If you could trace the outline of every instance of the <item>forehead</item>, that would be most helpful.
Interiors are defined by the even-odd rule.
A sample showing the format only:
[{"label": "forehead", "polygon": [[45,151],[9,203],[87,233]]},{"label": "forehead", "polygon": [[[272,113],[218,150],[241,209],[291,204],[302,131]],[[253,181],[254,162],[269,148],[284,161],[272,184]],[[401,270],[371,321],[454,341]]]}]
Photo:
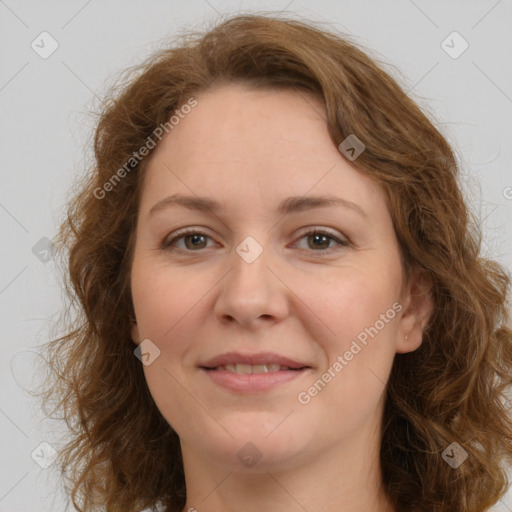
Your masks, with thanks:
[{"label": "forehead", "polygon": [[[265,160],[271,152],[274,158],[299,159],[304,156],[311,157],[310,150],[319,144],[327,133],[326,118],[323,104],[319,99],[308,93],[289,90],[257,89],[238,84],[230,84],[199,95],[197,99],[198,104],[173,131],[174,142],[169,135],[167,143],[174,146],[179,155],[179,143],[201,144],[194,153],[187,152],[186,161],[200,161],[205,157],[223,159],[237,156],[244,158],[249,150],[251,157]],[[293,146],[294,152],[279,151],[284,146],[287,150]]]},{"label": "forehead", "polygon": [[225,86],[196,96],[197,104],[163,139],[152,155],[147,165],[143,197],[150,195],[152,200],[166,192],[175,191],[200,195],[216,195],[221,201],[242,195],[250,198],[265,197],[264,204],[285,196],[303,195],[309,192],[336,194],[355,202],[375,204],[383,201],[382,192],[375,182],[352,166],[341,154],[329,136],[324,106],[321,100],[303,91],[256,89],[237,84]]}]

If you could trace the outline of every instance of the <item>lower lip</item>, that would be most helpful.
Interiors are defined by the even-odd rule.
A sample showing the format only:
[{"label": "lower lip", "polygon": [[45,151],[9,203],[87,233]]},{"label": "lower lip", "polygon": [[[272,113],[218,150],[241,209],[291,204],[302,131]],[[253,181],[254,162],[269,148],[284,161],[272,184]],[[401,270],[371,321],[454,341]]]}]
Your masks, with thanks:
[{"label": "lower lip", "polygon": [[224,370],[208,370],[202,369],[211,379],[215,383],[232,391],[239,392],[250,392],[254,393],[271,390],[281,385],[296,379],[304,374],[309,369],[295,370],[287,370],[274,372],[253,374],[241,374]]}]

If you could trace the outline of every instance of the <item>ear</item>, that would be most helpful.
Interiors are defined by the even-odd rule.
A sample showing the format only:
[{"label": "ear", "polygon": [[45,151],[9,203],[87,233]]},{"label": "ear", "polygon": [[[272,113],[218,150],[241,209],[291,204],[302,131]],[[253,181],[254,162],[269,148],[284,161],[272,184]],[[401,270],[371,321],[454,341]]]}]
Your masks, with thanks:
[{"label": "ear", "polygon": [[428,275],[424,270],[417,269],[412,271],[410,278],[403,292],[402,301],[403,311],[398,330],[396,344],[396,353],[405,353],[414,351],[421,345],[423,338],[423,332],[433,312],[432,283]]},{"label": "ear", "polygon": [[131,337],[134,343],[138,346],[141,342],[140,334],[138,326],[136,320],[132,320],[131,335]]}]

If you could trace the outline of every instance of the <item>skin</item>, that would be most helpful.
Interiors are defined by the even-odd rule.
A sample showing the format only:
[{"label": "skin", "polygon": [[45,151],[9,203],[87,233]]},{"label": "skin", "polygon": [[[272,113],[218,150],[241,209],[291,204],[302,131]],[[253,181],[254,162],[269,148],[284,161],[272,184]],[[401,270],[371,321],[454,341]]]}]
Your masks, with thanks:
[{"label": "skin", "polygon": [[[180,437],[187,487],[186,510],[231,511],[393,511],[381,488],[379,441],[385,390],[395,354],[417,350],[432,307],[427,281],[417,272],[405,283],[391,217],[378,184],[354,168],[329,138],[322,103],[314,97],[293,91],[256,90],[240,85],[226,85],[197,96],[198,105],[163,139],[148,161],[139,211],[131,276],[131,286],[136,318],[131,334],[135,345],[148,338],[161,352],[144,370],[147,383],[158,409]],[[274,390],[253,394],[240,394],[218,386],[196,366],[202,361],[230,351],[249,353],[271,351],[308,364],[312,369]],[[348,349],[357,335],[377,322],[397,301],[402,308],[343,368],[308,404],[299,403],[297,394],[308,390]],[[279,202],[289,196],[333,195],[357,204],[367,216],[337,205],[280,215],[275,211]],[[175,193],[213,197],[224,207],[217,213],[190,210],[180,205],[167,206],[150,215],[149,210],[162,199]],[[253,237],[264,250],[254,262],[248,264],[235,250],[247,236]],[[250,441],[262,457],[252,468],[242,464],[236,453]],[[181,238],[165,249],[161,245],[187,226],[207,236]],[[346,244],[303,234],[310,228],[327,229]]]}]

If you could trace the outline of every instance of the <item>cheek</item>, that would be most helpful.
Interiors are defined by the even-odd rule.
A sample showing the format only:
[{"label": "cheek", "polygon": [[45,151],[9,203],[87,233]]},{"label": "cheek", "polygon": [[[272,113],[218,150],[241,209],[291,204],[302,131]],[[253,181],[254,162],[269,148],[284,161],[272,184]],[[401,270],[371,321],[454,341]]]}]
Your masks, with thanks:
[{"label": "cheek", "polygon": [[167,267],[151,261],[146,262],[142,260],[134,262],[131,281],[132,295],[141,336],[161,342],[171,336],[180,323],[205,294],[207,290],[205,283],[190,277],[190,273],[186,273],[187,278],[179,269]]},{"label": "cheek", "polygon": [[195,400],[185,384],[188,376],[183,367],[183,362],[191,348],[191,341],[194,337],[193,326],[201,325],[194,318],[201,304],[200,300],[208,290],[205,283],[201,284],[200,280],[187,278],[177,269],[166,268],[154,262],[141,260],[134,260],[131,283],[132,293],[141,339],[149,339],[159,348],[159,356],[149,365],[143,366],[144,375],[151,395],[157,407],[170,425],[180,434],[184,432],[197,415],[201,413]]},{"label": "cheek", "polygon": [[[322,347],[328,357],[323,380],[328,382],[324,388],[321,382],[317,385],[323,397],[318,402],[328,402],[335,407],[333,411],[342,408],[346,410],[372,409],[378,401],[389,376],[395,352],[395,343],[400,307],[399,300],[399,285],[397,268],[383,267],[378,264],[359,269],[355,267],[338,272],[330,285],[328,294],[324,293],[322,301],[324,308],[321,313],[322,319],[329,328],[329,334],[323,339]],[[313,302],[320,289],[313,288],[313,293],[309,297]]]},{"label": "cheek", "polygon": [[[339,340],[352,339],[378,321],[378,327],[380,331],[383,323],[379,320],[381,314],[385,314],[399,298],[400,283],[397,270],[393,268],[376,265],[361,264],[360,266],[353,265],[347,268],[339,269],[331,275],[328,286],[317,286],[313,280],[309,285],[307,296],[313,307],[322,306],[319,310],[322,317],[329,328],[333,337]],[[381,331],[388,331],[388,325],[396,323],[391,320],[396,317],[392,309],[386,318],[386,328]]]}]

